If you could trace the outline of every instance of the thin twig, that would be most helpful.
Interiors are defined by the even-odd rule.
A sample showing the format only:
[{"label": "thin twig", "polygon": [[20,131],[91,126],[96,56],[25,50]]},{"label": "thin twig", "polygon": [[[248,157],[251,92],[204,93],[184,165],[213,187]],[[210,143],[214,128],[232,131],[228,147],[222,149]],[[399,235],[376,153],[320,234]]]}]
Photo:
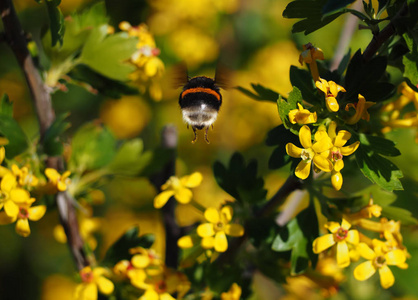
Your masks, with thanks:
[{"label": "thin twig", "polygon": [[[25,76],[34,104],[39,122],[40,140],[42,142],[46,131],[53,122],[55,118],[55,114],[51,100],[50,92],[43,82],[39,73],[28,50],[27,45],[26,36],[22,28],[11,0],[0,0],[0,13],[4,27],[4,38],[7,42],[12,50]],[[66,192],[61,192],[56,195],[56,201],[61,222],[67,235],[67,240],[78,270],[90,264],[83,250],[83,241],[80,235],[75,209],[73,205],[71,196]],[[63,157],[48,157],[46,163],[47,167],[63,170]]]}]

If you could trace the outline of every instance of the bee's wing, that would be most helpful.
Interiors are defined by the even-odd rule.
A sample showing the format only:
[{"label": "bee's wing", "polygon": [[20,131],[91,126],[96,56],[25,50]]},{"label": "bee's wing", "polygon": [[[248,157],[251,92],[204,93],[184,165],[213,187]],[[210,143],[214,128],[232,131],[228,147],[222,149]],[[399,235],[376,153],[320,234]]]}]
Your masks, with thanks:
[{"label": "bee's wing", "polygon": [[217,66],[214,80],[217,85],[223,89],[226,89],[231,87],[232,81],[232,70],[228,68],[224,65],[222,63],[218,63]]},{"label": "bee's wing", "polygon": [[183,87],[189,80],[187,65],[184,61],[173,66],[170,72],[171,83],[172,87],[176,89],[180,87]]}]

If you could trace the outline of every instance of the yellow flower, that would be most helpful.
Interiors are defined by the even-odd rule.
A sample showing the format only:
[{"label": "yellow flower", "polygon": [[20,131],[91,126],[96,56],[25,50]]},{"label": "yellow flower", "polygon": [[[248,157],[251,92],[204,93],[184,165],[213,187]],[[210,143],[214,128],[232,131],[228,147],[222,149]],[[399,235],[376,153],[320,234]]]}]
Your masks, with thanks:
[{"label": "yellow flower", "polygon": [[340,172],[344,168],[343,156],[348,156],[355,152],[359,146],[360,142],[358,141],[348,146],[344,146],[351,137],[351,133],[345,130],[341,130],[336,133],[337,124],[333,120],[328,127],[328,135],[331,139],[333,146],[329,151],[329,158],[333,164],[333,168],[331,176],[331,182],[335,190],[340,190],[343,182],[343,178]]},{"label": "yellow flower", "polygon": [[68,185],[71,183],[69,176],[71,173],[70,171],[65,171],[62,175],[56,170],[52,168],[46,168],[45,170],[45,174],[55,188],[59,191],[63,191],[67,190]]},{"label": "yellow flower", "polygon": [[89,266],[85,266],[80,272],[80,276],[83,283],[78,284],[75,291],[75,300],[96,300],[98,297],[98,291],[103,294],[108,295],[112,293],[114,289],[113,282],[103,276],[109,272],[101,267],[97,267],[93,269]]},{"label": "yellow flower", "polygon": [[[10,172],[11,171],[7,168],[2,166],[1,165],[5,157],[5,149],[4,147],[0,147],[0,177],[2,177],[6,174]],[[1,141],[2,137],[0,137],[0,145],[2,145]]]},{"label": "yellow flower", "polygon": [[241,296],[242,290],[240,286],[238,284],[234,283],[233,283],[230,288],[228,292],[223,292],[221,295],[221,300],[239,300]]},{"label": "yellow flower", "polygon": [[395,279],[392,272],[388,266],[399,266],[405,263],[406,258],[404,253],[402,250],[398,249],[391,250],[386,252],[382,247],[379,247],[377,243],[373,240],[374,247],[374,251],[368,246],[364,243],[360,243],[358,246],[361,256],[368,260],[358,265],[354,270],[354,277],[358,280],[363,281],[369,279],[377,270],[379,273],[381,286],[386,289],[390,287],[394,284]]},{"label": "yellow flower", "polygon": [[312,161],[317,168],[326,172],[331,172],[333,167],[331,161],[326,157],[320,154],[330,149],[332,145],[330,138],[326,136],[320,136],[319,140],[312,144],[311,133],[310,129],[306,124],[299,130],[299,138],[302,145],[303,149],[298,147],[291,143],[286,144],[286,151],[289,156],[296,158],[303,158],[296,168],[295,173],[296,176],[301,179],[305,179],[309,176],[311,167]]},{"label": "yellow flower", "polygon": [[190,202],[193,195],[190,189],[199,186],[203,179],[201,173],[197,172],[192,174],[181,178],[171,176],[167,182],[163,185],[161,187],[162,192],[154,198],[154,207],[158,209],[164,206],[169,199],[173,196],[178,202],[182,204],[186,204]]},{"label": "yellow flower", "polygon": [[339,110],[339,106],[338,102],[336,98],[339,92],[345,92],[346,90],[341,86],[332,81],[327,81],[319,77],[319,81],[316,81],[315,84],[317,88],[324,92],[326,99],[326,105],[327,109],[331,112],[336,112]]},{"label": "yellow flower", "polygon": [[8,215],[7,212],[0,212],[0,224],[8,224],[12,223],[16,221],[16,225],[15,228],[17,233],[22,236],[25,237],[29,236],[31,231],[30,232],[29,220],[33,221],[37,221],[43,217],[46,211],[46,206],[42,205],[31,207],[31,204],[35,201],[34,197],[29,200],[24,202],[18,203],[18,208],[17,212],[12,215]]},{"label": "yellow flower", "polygon": [[351,125],[355,124],[361,119],[368,121],[370,120],[370,116],[367,110],[370,107],[376,103],[372,102],[366,101],[364,97],[360,94],[358,96],[359,101],[355,104],[351,103],[347,104],[345,108],[346,111],[349,111],[349,108],[354,108],[355,110],[355,114],[347,120],[346,119],[346,123]]},{"label": "yellow flower", "polygon": [[359,242],[359,234],[357,230],[353,229],[350,230],[351,224],[343,218],[341,224],[334,222],[328,222],[326,226],[331,233],[320,237],[316,238],[313,243],[313,252],[317,254],[327,249],[336,244],[337,244],[337,252],[336,257],[338,266],[342,268],[347,267],[350,263],[349,246],[348,248],[347,242],[353,245],[357,245]]},{"label": "yellow flower", "polygon": [[314,81],[320,80],[319,79],[319,74],[317,65],[316,60],[324,60],[324,55],[321,49],[315,47],[310,43],[307,44],[302,46],[304,51],[300,54],[299,59],[301,66],[304,62],[310,65],[310,70]]},{"label": "yellow flower", "polygon": [[232,224],[228,223],[232,220],[233,212],[232,207],[228,206],[224,206],[220,211],[215,208],[211,207],[205,210],[204,215],[205,218],[209,223],[200,224],[197,228],[197,233],[202,239],[201,244],[203,248],[207,249],[214,248],[218,252],[225,252],[228,247],[228,243],[226,235],[236,237],[244,235],[244,228],[239,224]]},{"label": "yellow flower", "polygon": [[308,110],[303,108],[303,106],[299,103],[297,103],[298,107],[298,109],[291,110],[289,113],[289,119],[292,124],[296,124],[297,123],[301,125],[307,124],[314,123],[317,121],[317,116],[316,112],[312,113]]},{"label": "yellow flower", "polygon": [[14,218],[19,212],[19,205],[27,203],[31,201],[29,192],[21,188],[17,188],[17,182],[15,176],[10,172],[5,174],[1,181],[0,186],[1,190],[0,191],[0,209],[4,207],[4,210],[7,216]]},{"label": "yellow flower", "polygon": [[26,167],[19,168],[17,165],[13,164],[11,168],[13,174],[16,178],[18,183],[21,187],[25,187],[29,188],[37,186],[39,181],[38,178],[29,172],[29,169]]}]

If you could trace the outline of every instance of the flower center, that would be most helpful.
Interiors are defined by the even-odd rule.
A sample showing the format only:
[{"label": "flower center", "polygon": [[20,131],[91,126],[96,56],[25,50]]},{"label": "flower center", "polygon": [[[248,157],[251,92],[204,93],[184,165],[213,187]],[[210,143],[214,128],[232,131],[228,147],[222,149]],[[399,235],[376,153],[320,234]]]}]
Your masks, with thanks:
[{"label": "flower center", "polygon": [[349,231],[343,228],[341,226],[336,233],[335,235],[337,239],[338,240],[342,241],[343,240],[347,237],[348,232]]},{"label": "flower center", "polygon": [[175,190],[179,189],[181,186],[181,184],[179,178],[178,178],[174,176],[172,176],[171,178],[170,176],[170,180],[169,178],[172,188]]},{"label": "flower center", "polygon": [[215,225],[215,229],[216,231],[220,231],[223,230],[224,226],[225,225],[221,222],[217,222]]},{"label": "flower center", "polygon": [[20,208],[19,211],[19,218],[22,219],[27,219],[29,215],[29,213],[27,209],[25,208]]},{"label": "flower center", "polygon": [[314,153],[309,149],[303,149],[301,153],[301,156],[302,160],[306,162],[312,160],[314,155]]},{"label": "flower center", "polygon": [[343,157],[343,156],[339,150],[335,150],[337,151],[331,151],[331,159],[334,161],[338,161],[342,159]]},{"label": "flower center", "polygon": [[378,256],[374,259],[374,263],[377,268],[379,268],[383,267],[386,263],[386,259],[381,255],[382,256]]},{"label": "flower center", "polygon": [[155,285],[155,288],[156,292],[160,294],[166,292],[167,290],[167,285],[165,281],[163,280],[158,281]]},{"label": "flower center", "polygon": [[93,273],[90,271],[82,271],[80,274],[81,278],[83,282],[90,283],[92,282],[94,277],[93,278]]}]

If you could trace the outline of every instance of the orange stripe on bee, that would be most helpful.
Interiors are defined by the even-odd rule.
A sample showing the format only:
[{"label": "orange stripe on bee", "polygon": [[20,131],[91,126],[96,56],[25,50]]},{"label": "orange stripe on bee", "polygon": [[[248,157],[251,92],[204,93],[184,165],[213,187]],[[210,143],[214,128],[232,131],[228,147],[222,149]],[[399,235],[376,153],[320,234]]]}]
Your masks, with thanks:
[{"label": "orange stripe on bee", "polygon": [[182,99],[185,95],[192,93],[207,93],[212,95],[216,97],[219,102],[220,100],[220,95],[215,91],[209,88],[197,87],[195,88],[191,88],[186,90],[182,92],[181,97],[182,95]]}]

